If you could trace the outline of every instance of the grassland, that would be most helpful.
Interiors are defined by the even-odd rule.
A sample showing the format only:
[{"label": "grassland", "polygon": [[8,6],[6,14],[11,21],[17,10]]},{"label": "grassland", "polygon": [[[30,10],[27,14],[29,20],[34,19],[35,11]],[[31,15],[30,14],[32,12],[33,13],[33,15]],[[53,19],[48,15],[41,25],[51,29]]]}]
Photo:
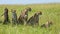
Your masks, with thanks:
[{"label": "grassland", "polygon": [[[20,25],[16,26],[18,25],[13,26],[10,24],[4,25],[0,22],[0,30],[0,34],[60,34],[60,4],[35,4],[31,5],[0,5],[0,15],[4,14],[3,13],[4,9],[6,6],[9,10],[9,18],[11,22],[11,17],[12,15],[10,11],[12,10],[10,9],[16,9],[17,11],[17,15],[19,18],[20,13],[23,9],[27,7],[31,7],[32,9],[31,13],[30,11],[29,14],[29,19],[33,14],[34,16],[34,13],[38,11],[42,11],[43,14],[41,15],[39,19],[40,19],[39,22],[40,26],[36,27],[28,26]],[[47,28],[42,28],[40,27],[42,23],[43,24],[45,23],[50,20],[53,21],[53,25],[51,27]],[[4,18],[3,15],[2,17],[0,16],[0,21],[1,21],[3,22]]]}]

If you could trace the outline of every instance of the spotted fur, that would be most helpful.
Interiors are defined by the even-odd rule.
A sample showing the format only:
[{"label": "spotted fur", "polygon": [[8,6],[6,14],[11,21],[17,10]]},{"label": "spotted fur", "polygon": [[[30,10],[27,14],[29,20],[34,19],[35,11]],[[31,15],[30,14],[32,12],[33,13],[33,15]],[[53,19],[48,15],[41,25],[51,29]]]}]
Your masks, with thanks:
[{"label": "spotted fur", "polygon": [[40,12],[35,13],[27,22],[27,24],[32,25],[39,25],[39,15],[42,15],[42,12],[38,11]]},{"label": "spotted fur", "polygon": [[46,28],[50,27],[53,23],[52,21],[48,21],[47,23],[41,25],[41,27],[45,27]]},{"label": "spotted fur", "polygon": [[29,8],[25,8],[21,13],[18,19],[18,23],[23,24],[25,23],[23,22],[26,22],[28,18],[28,11],[32,11],[31,10],[30,6]]},{"label": "spotted fur", "polygon": [[12,23],[15,24],[17,23],[17,17],[16,10],[11,9],[13,10],[11,10],[12,14]]},{"label": "spotted fur", "polygon": [[3,24],[7,24],[7,22],[11,22],[9,20],[8,12],[8,8],[5,8],[4,11],[4,15],[3,13],[4,17],[4,21]]}]

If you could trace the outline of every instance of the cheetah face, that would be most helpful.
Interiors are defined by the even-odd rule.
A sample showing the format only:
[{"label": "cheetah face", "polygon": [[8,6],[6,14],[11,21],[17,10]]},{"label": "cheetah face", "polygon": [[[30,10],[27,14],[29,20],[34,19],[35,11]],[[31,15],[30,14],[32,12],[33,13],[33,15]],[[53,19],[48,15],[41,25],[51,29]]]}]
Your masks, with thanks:
[{"label": "cheetah face", "polygon": [[35,14],[37,15],[42,15],[42,11],[41,13],[40,11]]},{"label": "cheetah face", "polygon": [[42,15],[42,12],[37,13],[40,15]]},{"label": "cheetah face", "polygon": [[26,9],[29,11],[33,10],[29,7]]}]

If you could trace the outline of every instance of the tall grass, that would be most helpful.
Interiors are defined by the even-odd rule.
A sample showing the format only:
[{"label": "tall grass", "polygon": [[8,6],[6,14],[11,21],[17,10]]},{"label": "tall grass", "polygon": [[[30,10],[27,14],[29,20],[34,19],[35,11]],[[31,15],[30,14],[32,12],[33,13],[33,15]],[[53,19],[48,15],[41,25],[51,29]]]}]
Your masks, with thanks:
[{"label": "tall grass", "polygon": [[[9,18],[11,22],[11,15],[12,15],[10,11],[12,10],[10,9],[16,9],[17,11],[17,15],[19,18],[20,13],[23,9],[27,7],[31,7],[32,9],[31,13],[30,11],[28,15],[29,15],[29,19],[32,15],[34,15],[35,12],[40,11],[43,13],[40,17],[39,20],[40,18],[39,23],[40,24],[38,27],[26,26],[22,25],[18,25],[12,26],[11,24],[3,25],[0,21],[0,29],[0,34],[59,34],[60,32],[60,4],[43,4],[39,5],[41,4],[38,4],[34,5],[23,5],[25,6],[21,5],[23,6],[19,5],[0,5],[0,15],[2,15],[5,7],[7,7],[9,10]],[[53,25],[50,26],[52,27],[46,28],[42,28],[40,27],[41,25],[42,24],[47,22],[48,21],[50,20],[53,21]],[[0,20],[1,21],[3,22],[4,18],[3,16],[0,16]]]}]

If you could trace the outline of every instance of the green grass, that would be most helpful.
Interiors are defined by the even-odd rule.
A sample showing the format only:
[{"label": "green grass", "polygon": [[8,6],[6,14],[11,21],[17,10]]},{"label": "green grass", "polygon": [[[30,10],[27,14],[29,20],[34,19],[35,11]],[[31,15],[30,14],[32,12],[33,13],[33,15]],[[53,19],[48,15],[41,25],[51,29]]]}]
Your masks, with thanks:
[{"label": "green grass", "polygon": [[[29,14],[29,19],[33,14],[34,16],[34,13],[38,11],[42,11],[43,14],[41,15],[39,19],[40,19],[39,22],[40,26],[36,27],[28,26],[20,25],[16,26],[18,25],[12,26],[11,24],[3,25],[4,24],[0,23],[0,34],[59,34],[60,32],[60,4],[35,4],[31,5],[0,5],[0,14],[1,16],[2,15],[5,7],[7,7],[9,10],[9,18],[11,21],[11,17],[12,15],[10,11],[12,10],[10,9],[16,9],[17,10],[17,14],[19,18],[20,13],[23,9],[27,7],[31,7],[32,9],[31,13],[30,11]],[[42,25],[41,24],[48,22],[46,21],[50,21],[48,20],[53,21],[53,25],[51,27],[47,28],[43,28],[39,27]],[[0,15],[0,22],[1,21],[5,20],[4,19],[3,15],[2,18]]]}]

